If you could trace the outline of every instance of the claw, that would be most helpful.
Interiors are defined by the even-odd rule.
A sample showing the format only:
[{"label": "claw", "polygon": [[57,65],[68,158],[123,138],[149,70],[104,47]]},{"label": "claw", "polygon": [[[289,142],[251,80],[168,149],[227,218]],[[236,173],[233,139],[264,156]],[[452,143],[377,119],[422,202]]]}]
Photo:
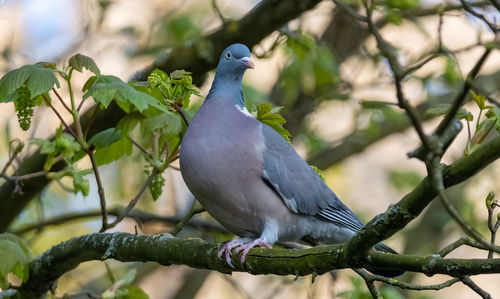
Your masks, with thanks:
[{"label": "claw", "polygon": [[251,240],[247,238],[238,238],[230,241],[225,244],[221,248],[218,253],[218,258],[222,260],[222,256],[224,255],[226,261],[229,266],[234,269],[235,268],[231,261],[231,251],[234,247],[234,252],[237,254],[243,251],[241,258],[241,263],[242,267],[246,259],[246,255],[248,254],[249,250],[253,248],[258,246],[267,248],[271,248],[271,246],[265,242],[263,238],[259,238],[254,240]]}]

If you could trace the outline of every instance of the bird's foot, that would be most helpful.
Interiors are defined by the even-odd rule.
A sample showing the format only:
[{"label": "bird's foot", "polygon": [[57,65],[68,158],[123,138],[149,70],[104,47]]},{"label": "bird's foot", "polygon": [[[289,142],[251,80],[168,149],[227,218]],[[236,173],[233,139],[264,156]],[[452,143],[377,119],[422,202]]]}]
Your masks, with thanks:
[{"label": "bird's foot", "polygon": [[267,248],[271,248],[271,246],[265,242],[263,238],[259,238],[254,240],[247,238],[238,238],[230,241],[223,245],[222,249],[217,253],[220,260],[223,254],[227,263],[231,268],[235,268],[231,262],[231,250],[234,248],[235,253],[239,253],[243,251],[241,259],[242,266],[250,249],[258,246]]}]

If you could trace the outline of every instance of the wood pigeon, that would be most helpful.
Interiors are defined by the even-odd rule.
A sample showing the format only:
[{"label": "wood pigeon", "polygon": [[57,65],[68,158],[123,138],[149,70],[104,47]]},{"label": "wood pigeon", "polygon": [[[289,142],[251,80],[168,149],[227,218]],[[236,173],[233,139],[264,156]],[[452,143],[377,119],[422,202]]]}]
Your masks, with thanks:
[{"label": "wood pigeon", "polygon": [[[319,176],[282,136],[270,127],[254,118],[247,110],[242,91],[242,79],[246,69],[254,67],[248,48],[242,44],[234,44],[222,51],[212,86],[204,102],[192,120],[183,138],[180,150],[180,165],[183,178],[189,189],[211,215],[229,230],[240,237],[227,242],[218,253],[220,259],[224,256],[231,267],[231,249],[238,253],[243,252],[241,258],[242,265],[249,250],[257,246],[269,248],[277,241],[297,241],[307,237],[326,243],[340,243],[349,241],[354,234],[365,225],[340,200]],[[376,270],[374,272],[387,276],[394,276],[402,273],[396,271]],[[381,243],[374,246],[379,250],[391,253],[397,253]]]}]

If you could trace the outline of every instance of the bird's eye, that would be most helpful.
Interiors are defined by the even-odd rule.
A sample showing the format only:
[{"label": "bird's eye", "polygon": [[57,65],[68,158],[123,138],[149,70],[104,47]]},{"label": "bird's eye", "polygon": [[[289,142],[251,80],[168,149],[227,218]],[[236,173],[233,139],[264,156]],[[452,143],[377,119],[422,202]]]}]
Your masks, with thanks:
[{"label": "bird's eye", "polygon": [[225,55],[227,59],[231,58],[232,56],[231,52],[226,52],[226,55]]}]

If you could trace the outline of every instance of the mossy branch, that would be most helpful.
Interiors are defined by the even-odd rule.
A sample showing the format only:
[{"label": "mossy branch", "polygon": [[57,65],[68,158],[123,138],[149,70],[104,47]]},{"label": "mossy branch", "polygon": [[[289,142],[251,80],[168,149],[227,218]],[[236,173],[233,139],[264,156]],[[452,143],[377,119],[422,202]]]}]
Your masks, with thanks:
[{"label": "mossy branch", "polygon": [[[426,176],[422,181],[414,190],[406,195],[396,204],[389,206],[385,213],[376,216],[347,243],[347,252],[352,255],[351,258],[357,259],[354,255],[357,253],[362,254],[358,257],[361,264],[363,257],[362,253],[365,252],[374,245],[383,240],[388,238],[401,229],[418,216],[427,205],[438,195]],[[500,157],[500,135],[488,142],[484,144],[469,156],[465,156],[449,166],[445,167],[443,181],[446,188],[450,187],[466,180]]]},{"label": "mossy branch", "polygon": [[[287,249],[265,249],[257,248],[251,250],[244,265],[235,262],[236,268],[232,269],[223,261],[218,259],[217,254],[220,247],[206,242],[200,239],[180,239],[173,237],[169,234],[149,235],[141,235],[125,233],[94,233],[70,239],[53,247],[32,261],[30,265],[30,278],[19,290],[24,298],[34,298],[44,295],[58,278],[68,271],[87,261],[113,259],[123,262],[152,261],[166,266],[174,264],[183,264],[191,267],[214,270],[224,273],[229,273],[233,271],[248,272],[252,274],[305,275],[313,273],[321,274],[336,269],[351,267],[351,261],[345,258],[343,245],[335,245],[321,246],[301,250]],[[470,275],[484,273],[500,273],[500,259],[445,259],[437,255],[428,256],[396,255],[372,251],[366,257],[366,266],[370,265],[390,269],[420,272],[430,275],[437,273],[455,275]],[[235,256],[234,261],[239,258]]]}]

